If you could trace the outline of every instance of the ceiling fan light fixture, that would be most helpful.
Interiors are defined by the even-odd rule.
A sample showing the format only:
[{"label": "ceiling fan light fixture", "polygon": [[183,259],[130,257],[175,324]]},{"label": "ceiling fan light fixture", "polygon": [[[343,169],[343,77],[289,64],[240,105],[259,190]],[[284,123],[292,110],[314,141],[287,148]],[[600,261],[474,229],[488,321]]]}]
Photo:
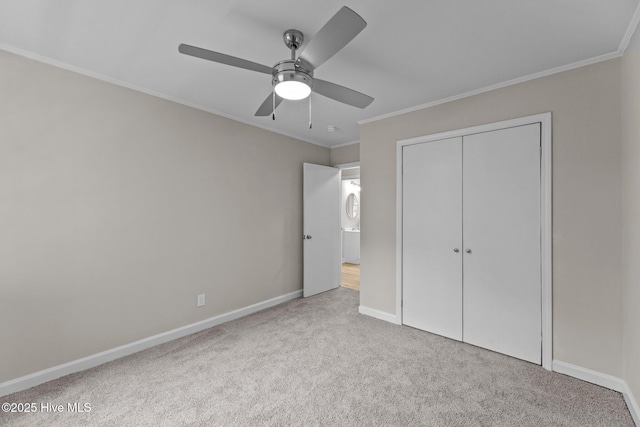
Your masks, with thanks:
[{"label": "ceiling fan light fixture", "polygon": [[274,71],[272,84],[277,95],[286,100],[301,100],[306,98],[311,94],[312,78],[311,73],[306,72],[292,60],[288,60],[281,62],[274,67]]},{"label": "ceiling fan light fixture", "polygon": [[275,87],[275,91],[277,95],[285,99],[290,100],[301,100],[306,98],[311,94],[311,89],[306,83],[294,80],[287,80],[289,81],[279,82]]}]

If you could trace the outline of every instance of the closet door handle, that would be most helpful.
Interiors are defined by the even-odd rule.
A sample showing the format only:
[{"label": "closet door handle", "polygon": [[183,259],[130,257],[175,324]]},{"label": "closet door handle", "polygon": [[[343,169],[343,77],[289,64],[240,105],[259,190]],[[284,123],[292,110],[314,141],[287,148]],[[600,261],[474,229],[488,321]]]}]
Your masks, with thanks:
[{"label": "closet door handle", "polygon": [[453,250],[456,254],[457,252],[458,254],[459,250],[458,248],[454,248]]},{"label": "closet door handle", "polygon": [[471,249],[466,249],[466,251],[465,252],[469,254],[473,253],[472,252]]}]

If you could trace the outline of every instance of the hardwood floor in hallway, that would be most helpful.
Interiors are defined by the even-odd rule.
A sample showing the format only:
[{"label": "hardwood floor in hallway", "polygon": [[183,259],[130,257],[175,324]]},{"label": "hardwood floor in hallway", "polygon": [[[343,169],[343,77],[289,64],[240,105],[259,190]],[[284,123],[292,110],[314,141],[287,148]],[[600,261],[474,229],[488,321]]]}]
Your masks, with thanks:
[{"label": "hardwood floor in hallway", "polygon": [[343,263],[341,270],[341,286],[347,288],[359,291],[360,289],[360,265],[358,264]]}]

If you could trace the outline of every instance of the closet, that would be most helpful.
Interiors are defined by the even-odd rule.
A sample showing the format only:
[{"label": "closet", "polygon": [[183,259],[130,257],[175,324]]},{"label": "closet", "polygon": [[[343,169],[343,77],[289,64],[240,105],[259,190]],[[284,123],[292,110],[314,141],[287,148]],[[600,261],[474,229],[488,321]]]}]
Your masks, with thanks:
[{"label": "closet", "polygon": [[414,327],[532,362],[541,364],[541,155],[541,124],[535,123],[519,126],[402,146],[402,323]]}]

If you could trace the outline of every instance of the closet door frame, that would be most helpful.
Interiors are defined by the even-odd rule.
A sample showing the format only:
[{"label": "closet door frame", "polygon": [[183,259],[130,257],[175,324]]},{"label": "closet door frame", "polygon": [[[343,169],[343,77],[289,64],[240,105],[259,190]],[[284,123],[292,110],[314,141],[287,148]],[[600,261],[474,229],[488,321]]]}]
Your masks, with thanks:
[{"label": "closet door frame", "polygon": [[397,323],[402,324],[403,309],[402,304],[402,287],[403,209],[402,202],[403,176],[402,172],[403,168],[402,151],[405,146],[485,132],[537,123],[541,125],[540,203],[541,235],[541,291],[542,305],[541,310],[542,354],[542,368],[552,371],[552,165],[551,112],[540,114],[461,129],[397,141],[396,146],[396,303]]}]

